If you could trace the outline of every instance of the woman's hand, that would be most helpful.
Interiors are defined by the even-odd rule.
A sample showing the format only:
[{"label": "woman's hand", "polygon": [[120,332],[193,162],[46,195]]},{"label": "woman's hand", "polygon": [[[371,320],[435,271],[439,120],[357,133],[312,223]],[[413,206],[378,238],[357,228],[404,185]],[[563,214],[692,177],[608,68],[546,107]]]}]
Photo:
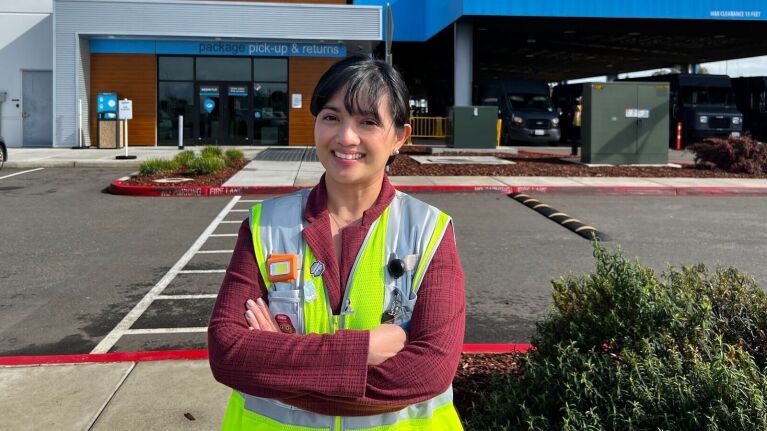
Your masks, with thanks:
[{"label": "woman's hand", "polygon": [[272,315],[268,307],[261,297],[254,301],[250,298],[246,303],[247,310],[244,314],[250,330],[259,330],[271,332],[279,332],[279,327]]},{"label": "woman's hand", "polygon": [[400,352],[405,346],[407,339],[407,334],[400,326],[393,324],[382,324],[370,331],[368,358],[367,365],[378,365]]}]

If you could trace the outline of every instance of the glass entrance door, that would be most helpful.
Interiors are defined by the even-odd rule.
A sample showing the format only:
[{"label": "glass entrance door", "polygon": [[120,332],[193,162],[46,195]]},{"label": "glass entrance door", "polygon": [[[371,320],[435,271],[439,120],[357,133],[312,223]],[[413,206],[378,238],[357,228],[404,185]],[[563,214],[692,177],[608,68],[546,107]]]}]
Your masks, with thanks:
[{"label": "glass entrance door", "polygon": [[198,131],[197,135],[199,143],[205,145],[224,145],[223,120],[221,85],[217,84],[198,84],[196,93],[197,95],[198,116],[197,127]]},{"label": "glass entrance door", "polygon": [[249,145],[252,141],[252,124],[249,88],[249,83],[201,83],[197,85],[198,109],[198,143],[205,145]]},{"label": "glass entrance door", "polygon": [[227,145],[250,145],[250,140],[252,124],[251,120],[248,93],[249,87],[248,83],[226,84],[227,91],[225,109]]}]

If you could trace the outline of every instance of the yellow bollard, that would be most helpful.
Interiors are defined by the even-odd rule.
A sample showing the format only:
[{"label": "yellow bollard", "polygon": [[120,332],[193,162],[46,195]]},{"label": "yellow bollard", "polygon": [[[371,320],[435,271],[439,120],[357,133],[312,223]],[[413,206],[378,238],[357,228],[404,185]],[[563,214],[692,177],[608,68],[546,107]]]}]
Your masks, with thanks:
[{"label": "yellow bollard", "polygon": [[497,148],[501,147],[500,146],[501,135],[502,125],[502,119],[499,118],[497,121]]}]

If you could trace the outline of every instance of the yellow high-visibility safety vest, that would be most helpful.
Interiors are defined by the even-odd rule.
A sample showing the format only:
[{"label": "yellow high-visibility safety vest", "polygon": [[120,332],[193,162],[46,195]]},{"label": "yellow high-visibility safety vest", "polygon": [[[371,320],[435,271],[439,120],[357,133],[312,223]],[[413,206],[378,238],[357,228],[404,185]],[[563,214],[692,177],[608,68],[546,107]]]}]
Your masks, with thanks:
[{"label": "yellow high-visibility safety vest", "polygon": [[[303,212],[308,195],[308,189],[285,196],[266,200],[252,208],[250,223],[259,268],[268,291],[270,309],[273,315],[282,314],[287,315],[298,334],[333,333],[340,329],[370,330],[380,325],[384,312],[395,315],[393,322],[401,325],[409,322],[416,302],[418,288],[450,221],[449,216],[435,208],[398,191],[392,202],[372,225],[355,260],[345,291],[340,316],[333,315],[321,274],[311,249],[304,242],[301,233],[303,226]],[[399,411],[377,415],[353,417],[329,416],[310,412],[270,399],[252,396],[235,390],[231,395],[221,430],[348,431],[452,431],[463,430],[452,402],[452,386],[443,393],[429,400],[409,406]],[[295,283],[270,283],[267,278],[265,262],[270,254],[291,253],[300,255],[299,280]],[[387,272],[387,263],[396,257],[405,263],[405,275],[396,279]]]}]

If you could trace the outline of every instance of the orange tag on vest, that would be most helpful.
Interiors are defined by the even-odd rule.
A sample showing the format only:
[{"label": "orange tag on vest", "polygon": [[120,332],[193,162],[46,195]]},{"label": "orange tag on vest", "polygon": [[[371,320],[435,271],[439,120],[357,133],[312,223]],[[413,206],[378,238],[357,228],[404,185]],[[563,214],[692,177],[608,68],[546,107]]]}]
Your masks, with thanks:
[{"label": "orange tag on vest", "polygon": [[298,255],[294,254],[273,254],[268,257],[266,264],[267,275],[270,282],[291,282],[297,279],[298,271]]}]

